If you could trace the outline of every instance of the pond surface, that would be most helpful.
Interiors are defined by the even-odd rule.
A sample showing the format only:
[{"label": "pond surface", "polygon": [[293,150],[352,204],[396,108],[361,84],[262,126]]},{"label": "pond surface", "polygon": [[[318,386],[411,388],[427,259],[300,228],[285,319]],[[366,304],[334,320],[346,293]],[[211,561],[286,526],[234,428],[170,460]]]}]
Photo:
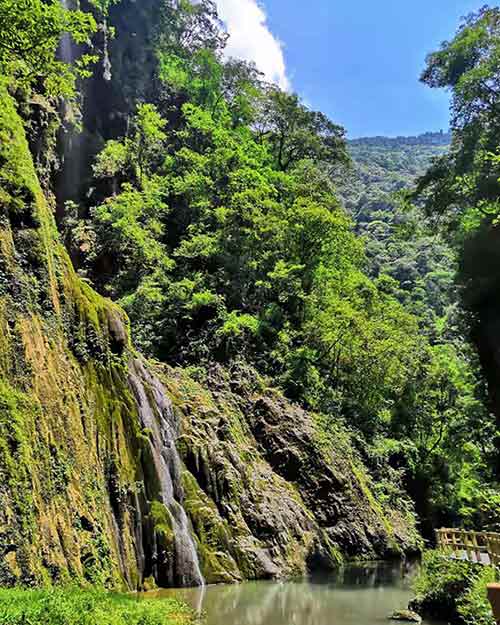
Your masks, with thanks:
[{"label": "pond surface", "polygon": [[[395,609],[405,609],[412,596],[411,581],[416,572],[416,565],[397,563],[371,563],[346,567],[332,574],[312,576],[306,579],[283,582],[249,582],[237,585],[210,586],[196,589],[162,590],[147,594],[148,597],[177,597],[202,613],[205,625],[371,625],[395,623],[386,619]],[[424,621],[424,625],[431,625],[430,621]]]}]

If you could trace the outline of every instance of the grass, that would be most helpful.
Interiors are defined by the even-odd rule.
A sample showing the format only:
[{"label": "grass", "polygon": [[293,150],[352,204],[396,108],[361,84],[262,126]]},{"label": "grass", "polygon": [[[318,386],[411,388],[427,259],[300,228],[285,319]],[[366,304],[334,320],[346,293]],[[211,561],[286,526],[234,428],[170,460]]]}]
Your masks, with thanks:
[{"label": "grass", "polygon": [[0,590],[0,625],[190,625],[195,622],[194,613],[188,607],[174,599],[139,599],[131,595],[123,595],[96,590],[65,589],[64,588],[39,590],[5,589]]}]

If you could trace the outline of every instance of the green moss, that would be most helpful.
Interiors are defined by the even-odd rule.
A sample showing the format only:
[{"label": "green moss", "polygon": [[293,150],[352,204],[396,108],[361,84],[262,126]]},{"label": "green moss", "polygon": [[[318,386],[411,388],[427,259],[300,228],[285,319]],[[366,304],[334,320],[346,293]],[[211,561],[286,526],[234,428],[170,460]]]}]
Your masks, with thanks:
[{"label": "green moss", "polygon": [[322,541],[323,545],[327,548],[329,557],[330,557],[332,563],[334,563],[339,566],[343,564],[345,560],[343,555],[337,545],[332,542],[327,534],[323,530],[322,535]]},{"label": "green moss", "polygon": [[[64,247],[59,243],[51,209],[41,190],[15,103],[0,83],[0,409],[0,582],[11,584],[93,583],[111,588],[136,588],[141,582],[136,559],[134,503],[143,488],[149,500],[157,498],[159,487],[152,465],[148,432],[140,429],[136,401],[128,382],[131,349],[128,320],[119,307],[97,294],[76,275]],[[261,554],[267,550],[283,573],[304,572],[307,557],[319,530],[297,487],[274,473],[252,433],[252,416],[247,413],[256,395],[265,393],[279,404],[284,399],[247,368],[233,372],[220,370],[217,393],[208,391],[210,376],[197,369],[195,381],[188,372],[157,366],[183,422],[178,449],[192,472],[184,472],[185,507],[194,527],[203,571],[208,582],[224,582],[261,575]],[[149,513],[156,539],[168,550],[174,545],[173,525],[169,509],[155,500]],[[350,445],[331,433],[317,438],[315,448],[329,463],[335,437],[339,467],[350,471]],[[390,527],[362,472],[357,478],[373,513],[370,518],[382,520],[389,536]],[[341,559],[337,547],[324,537],[322,542],[334,561]],[[276,515],[279,535],[266,526],[268,514]]]},{"label": "green moss", "polygon": [[99,295],[85,282],[78,278],[75,274],[65,250],[61,249],[58,257],[60,270],[59,274],[63,305],[61,314],[65,332],[72,350],[80,362],[98,361],[108,365],[115,361],[119,361],[121,356],[127,354],[130,349],[130,331],[128,319],[123,311],[115,304]]},{"label": "green moss", "polygon": [[401,554],[401,547],[395,539],[395,532],[385,513],[381,504],[376,498],[368,484],[368,478],[364,470],[357,466],[353,461],[351,468],[363,495],[365,497],[374,513],[385,529],[388,545],[395,554]]},{"label": "green moss", "polygon": [[149,576],[144,580],[143,585],[143,590],[144,592],[148,592],[156,590],[158,587],[156,583],[156,581],[153,576]]},{"label": "green moss", "polygon": [[[313,415],[315,427],[315,440],[318,450],[329,463],[333,457],[337,463],[345,465],[347,471],[352,472],[363,496],[378,520],[384,528],[390,550],[396,553],[400,553],[401,549],[395,537],[395,531],[389,518],[389,512],[378,499],[370,485],[369,478],[360,458],[356,452],[350,435],[342,424],[337,422],[330,416],[317,414]],[[406,530],[412,526],[410,521]]]},{"label": "green moss", "polygon": [[[35,247],[27,246],[31,260],[36,253],[35,265],[42,269],[45,274],[50,304],[55,311],[60,310],[55,277],[54,254],[57,238],[57,233],[52,214],[48,209],[37,176],[25,134],[23,123],[17,112],[15,102],[8,92],[6,80],[2,79],[0,84],[0,216],[5,226],[9,224],[13,231],[19,231],[21,239],[27,235],[26,228],[34,230],[30,235],[38,240]],[[29,291],[37,284],[26,275],[22,277],[18,276],[20,285],[24,282],[24,299],[28,302],[33,301],[33,294]],[[20,231],[21,225],[25,233]]]},{"label": "green moss", "polygon": [[[35,511],[31,470],[34,465],[32,454],[32,441],[31,436],[34,420],[39,417],[39,411],[35,401],[27,395],[12,388],[5,380],[0,378],[0,583],[9,584],[26,580],[32,571],[30,546],[35,534]],[[19,547],[14,551],[7,545],[15,545]]]},{"label": "green moss", "polygon": [[193,476],[185,470],[182,476],[183,487],[185,492],[184,506],[192,522],[197,542],[197,548],[200,558],[200,563],[204,577],[208,583],[230,583],[241,579],[241,574],[235,561],[231,554],[231,530],[221,518],[215,505],[201,490]]},{"label": "green moss", "polygon": [[166,544],[173,544],[174,538],[173,523],[171,514],[167,507],[162,503],[158,501],[153,501],[151,505],[150,512],[153,522],[155,532],[161,536]]},{"label": "green moss", "polygon": [[37,197],[40,193],[38,181],[29,150],[21,120],[18,114],[13,100],[7,92],[7,83],[6,79],[0,79],[0,162],[2,166],[0,170],[0,207],[4,215],[16,221],[23,217],[36,218],[36,209]]},{"label": "green moss", "polygon": [[199,382],[191,378],[188,370],[166,368],[163,372],[159,372],[165,384],[174,405],[184,416],[182,423],[182,436],[179,441],[179,452],[184,455],[189,447],[190,452],[201,457],[206,446],[206,435],[202,428],[197,427],[204,421],[219,420],[222,415],[227,431],[228,440],[233,445],[244,462],[251,463],[259,457],[254,445],[251,443],[252,437],[248,424],[241,414],[240,408],[235,402],[237,396],[230,393],[222,394],[215,399],[211,392]]},{"label": "green moss", "polygon": [[0,82],[0,584],[47,584],[74,581],[96,583],[110,587],[137,587],[140,583],[135,552],[134,517],[129,504],[142,478],[140,465],[142,448],[136,403],[128,384],[128,360],[130,356],[129,323],[119,307],[96,293],[76,275],[57,234],[52,209],[42,191],[31,156],[23,124],[4,82]]},{"label": "green moss", "polygon": [[[133,521],[127,502],[138,478],[141,446],[136,406],[127,382],[128,321],[118,307],[98,295],[76,276],[64,248],[59,242],[52,214],[38,182],[22,124],[14,102],[0,83],[0,375],[0,476],[0,582],[11,584],[21,581],[40,584],[78,580],[116,586],[139,584],[135,554]],[[119,535],[115,530],[113,515],[120,525]]]}]

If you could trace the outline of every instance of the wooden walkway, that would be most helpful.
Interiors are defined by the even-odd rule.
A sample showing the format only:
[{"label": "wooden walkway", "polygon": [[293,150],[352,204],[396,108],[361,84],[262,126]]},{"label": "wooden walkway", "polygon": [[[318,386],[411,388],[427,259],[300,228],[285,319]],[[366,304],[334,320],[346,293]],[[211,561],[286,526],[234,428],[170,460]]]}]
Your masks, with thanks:
[{"label": "wooden walkway", "polygon": [[500,534],[491,532],[478,532],[455,529],[443,529],[436,530],[436,539],[438,548],[444,552],[449,553],[451,557],[487,565],[491,565],[500,568]]}]

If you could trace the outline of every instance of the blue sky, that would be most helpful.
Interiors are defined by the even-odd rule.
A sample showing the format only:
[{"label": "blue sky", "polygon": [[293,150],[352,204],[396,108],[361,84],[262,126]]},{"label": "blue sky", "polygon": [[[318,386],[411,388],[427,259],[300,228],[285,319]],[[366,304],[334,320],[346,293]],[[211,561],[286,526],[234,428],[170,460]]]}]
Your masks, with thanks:
[{"label": "blue sky", "polygon": [[254,59],[269,78],[298,92],[312,108],[321,110],[346,127],[350,136],[415,134],[429,130],[447,129],[449,120],[447,94],[429,89],[417,81],[427,53],[438,48],[441,41],[452,37],[462,16],[481,7],[485,0],[310,0],[306,2],[295,0],[217,0],[221,16],[227,24],[230,35],[228,54]]}]

